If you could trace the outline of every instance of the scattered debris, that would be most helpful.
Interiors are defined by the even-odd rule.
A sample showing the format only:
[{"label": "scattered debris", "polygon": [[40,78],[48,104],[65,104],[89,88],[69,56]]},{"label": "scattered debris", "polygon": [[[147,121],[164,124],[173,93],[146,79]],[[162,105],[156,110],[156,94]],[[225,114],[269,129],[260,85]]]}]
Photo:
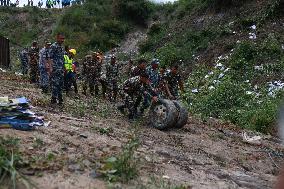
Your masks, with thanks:
[{"label": "scattered debris", "polygon": [[23,74],[18,72],[15,72],[15,75],[19,76],[23,76]]},{"label": "scattered debris", "polygon": [[263,70],[263,65],[259,66],[254,66],[254,69],[259,71]]},{"label": "scattered debris", "polygon": [[254,137],[247,136],[249,135],[245,132],[243,132],[242,135],[243,141],[249,144],[258,145],[259,145],[262,143],[259,141],[263,138],[260,136],[252,136]]},{"label": "scattered debris", "polygon": [[210,90],[214,90],[216,88],[213,86],[209,86],[208,90],[209,89]]},{"label": "scattered debris", "polygon": [[253,94],[253,92],[251,91],[246,91],[246,94],[249,95]]},{"label": "scattered debris", "polygon": [[192,93],[198,93],[198,89],[194,89],[193,88]]},{"label": "scattered debris", "polygon": [[1,68],[0,67],[0,71],[4,73],[8,72],[7,71]]},{"label": "scattered debris", "polygon": [[252,25],[250,28],[254,30],[256,30],[256,25]]},{"label": "scattered debris", "polygon": [[0,97],[0,128],[12,128],[17,130],[28,131],[33,130],[37,127],[42,126],[47,126],[51,123],[50,122],[45,124],[42,117],[37,116],[37,115],[29,110],[30,108],[28,101],[25,97],[10,99],[7,97]]},{"label": "scattered debris", "polygon": [[250,31],[249,35],[249,39],[252,39],[253,40],[257,38],[256,34],[255,33],[251,33]]},{"label": "scattered debris", "polygon": [[268,95],[272,97],[275,97],[276,93],[283,89],[284,87],[284,83],[281,81],[275,81],[271,82],[268,82]]}]

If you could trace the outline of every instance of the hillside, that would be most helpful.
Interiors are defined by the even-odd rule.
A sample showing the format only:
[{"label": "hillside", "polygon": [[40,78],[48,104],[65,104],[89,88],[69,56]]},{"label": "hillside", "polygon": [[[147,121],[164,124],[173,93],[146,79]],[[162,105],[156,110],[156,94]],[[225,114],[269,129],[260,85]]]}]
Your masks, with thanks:
[{"label": "hillside", "polygon": [[244,128],[248,128],[263,132],[273,132],[276,121],[278,106],[282,99],[284,60],[284,37],[282,28],[284,2],[279,0],[267,1],[224,1],[220,0],[206,1],[185,1],[181,0],[172,5],[167,4],[158,8],[148,32],[148,40],[140,44],[141,56],[150,58],[155,57],[160,59],[163,64],[168,65],[174,62],[179,62],[183,69],[184,78],[187,82],[187,93],[183,96],[191,111],[205,119],[211,117],[227,120]]},{"label": "hillside", "polygon": [[63,11],[55,9],[49,10],[40,9],[36,7],[27,7],[23,8],[7,7],[0,7],[0,25],[1,29],[0,31],[0,35],[4,36],[10,39],[11,45],[11,57],[12,67],[15,71],[19,71],[19,52],[22,48],[31,46],[32,41],[37,40],[40,46],[44,45],[43,44],[44,40],[48,39],[51,40],[53,39],[52,35],[53,29],[56,25],[58,19],[61,15]]},{"label": "hillside", "polygon": [[35,7],[13,8],[15,7],[0,7],[0,26],[1,28],[0,35],[4,36],[10,39],[11,43],[11,57],[13,64],[14,70],[17,70],[19,66],[18,54],[20,49],[24,47],[29,47],[34,40],[38,41],[41,48],[45,39],[48,39],[54,42],[54,37],[57,32],[60,32],[66,35],[65,45],[77,49],[78,54],[77,59],[84,57],[88,52],[100,50],[105,52],[118,46],[121,41],[128,33],[133,31],[137,28],[142,28],[146,25],[147,20],[150,15],[152,3],[142,3],[145,1],[136,1],[129,7],[127,1],[122,0],[113,2],[112,0],[97,0],[95,1],[88,1],[81,5],[74,5],[65,9],[42,9]]},{"label": "hillside", "polygon": [[[172,4],[159,5],[140,0],[87,0],[83,6],[73,6],[63,10],[28,8],[0,8],[0,34],[9,37],[12,43],[13,70],[0,70],[0,96],[18,97],[25,96],[30,100],[31,110],[44,119],[47,124],[30,132],[0,127],[0,188],[79,189],[92,188],[107,189],[270,189],[274,187],[281,170],[284,156],[283,141],[277,136],[276,129],[277,110],[282,98],[284,60],[283,9],[284,4],[282,0],[180,0]],[[131,58],[137,59],[143,57],[150,61],[155,57],[160,59],[162,65],[169,66],[174,63],[178,63],[186,86],[186,92],[182,96],[182,100],[190,111],[188,123],[181,129],[172,128],[161,131],[150,126],[148,119],[154,115],[148,114],[134,121],[130,121],[116,109],[118,104],[99,97],[86,96],[82,94],[82,80],[78,78],[79,94],[64,95],[64,106],[50,106],[50,94],[43,94],[38,86],[29,83],[28,78],[14,73],[17,69],[18,61],[17,51],[23,46],[29,45],[34,39],[38,39],[41,45],[45,38],[53,39],[55,32],[63,32],[67,36],[65,44],[78,50],[77,61],[92,51],[102,50],[108,56],[115,47],[119,63],[125,63]],[[122,68],[120,80],[124,79],[126,68]]]}]

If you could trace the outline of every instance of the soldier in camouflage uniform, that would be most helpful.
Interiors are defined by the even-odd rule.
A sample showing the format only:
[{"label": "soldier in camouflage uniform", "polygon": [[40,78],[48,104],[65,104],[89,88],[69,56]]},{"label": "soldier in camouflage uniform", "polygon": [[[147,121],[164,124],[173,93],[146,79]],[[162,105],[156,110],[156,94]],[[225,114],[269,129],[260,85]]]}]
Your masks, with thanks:
[{"label": "soldier in camouflage uniform", "polygon": [[31,50],[30,48],[28,55],[29,53],[29,57],[30,73],[30,79],[31,83],[36,83],[38,82],[39,70],[38,66],[39,54],[39,49],[36,41],[35,40],[32,44]]},{"label": "soldier in camouflage uniform", "polygon": [[165,75],[165,74],[167,70],[166,66],[162,66],[159,71],[159,76],[160,78],[159,85],[158,89],[159,87],[159,96],[162,98],[167,98],[167,97],[166,93],[167,95],[165,84],[165,79],[164,81]]},{"label": "soldier in camouflage uniform", "polygon": [[138,103],[137,99],[142,97],[145,93],[150,94],[153,98],[154,101],[157,101],[157,95],[151,86],[149,82],[148,75],[145,73],[143,73],[139,76],[133,77],[125,81],[123,85],[124,99],[124,104],[119,106],[118,105],[118,110],[119,110],[123,113],[124,113],[124,109],[127,108],[129,112],[129,116],[128,114],[129,119],[133,119],[137,114],[137,108],[139,107],[140,103],[141,102]]},{"label": "soldier in camouflage uniform", "polygon": [[62,94],[64,77],[64,50],[62,46],[62,43],[63,45],[65,39],[64,35],[59,33],[56,37],[58,41],[51,45],[49,53],[50,57],[50,59],[52,62],[51,82],[52,93],[51,102],[53,104],[57,103],[58,101],[59,105],[62,105],[63,103],[63,98]]},{"label": "soldier in camouflage uniform", "polygon": [[45,47],[40,50],[39,55],[39,63],[40,81],[40,86],[42,90],[43,93],[47,93],[49,88],[49,73],[50,65],[48,65],[49,53],[50,48],[51,44],[50,42],[46,41],[45,46]]},{"label": "soldier in camouflage uniform", "polygon": [[103,60],[99,53],[97,52],[93,52],[92,57],[93,62],[95,62],[97,69],[96,68],[95,79],[94,87],[95,89],[95,93],[98,97],[99,91],[99,84],[101,81],[100,82],[102,69]]},{"label": "soldier in camouflage uniform", "polygon": [[180,88],[181,92],[184,92],[184,88],[183,83],[181,77],[178,73],[178,66],[172,66],[170,71],[166,72],[164,76],[165,87],[166,89],[167,95],[169,99],[178,99],[179,97],[179,93],[178,91]]},{"label": "soldier in camouflage uniform", "polygon": [[[158,68],[160,63],[158,59],[153,59],[151,63],[151,66],[149,66],[146,68],[146,72],[149,77],[150,84],[153,89],[155,90],[158,95],[159,93],[159,86],[161,77],[160,76]],[[151,96],[148,94],[144,94],[143,99],[143,104],[140,109],[140,113],[143,114],[145,109],[146,109],[150,106],[151,100]]]},{"label": "soldier in camouflage uniform", "polygon": [[143,73],[145,73],[147,62],[145,59],[142,59],[138,60],[138,65],[136,66],[131,69],[130,77],[133,77],[141,75]]},{"label": "soldier in camouflage uniform", "polygon": [[28,74],[29,65],[28,54],[27,48],[24,48],[20,53],[20,58],[22,69],[22,74],[24,75]]},{"label": "soldier in camouflage uniform", "polygon": [[102,95],[105,100],[105,97],[107,89],[106,73],[106,65],[104,63],[104,57],[102,52],[100,51],[99,50],[99,54],[98,58],[99,56],[100,68],[100,79],[99,79],[102,89]]},{"label": "soldier in camouflage uniform", "polygon": [[[95,61],[93,60],[91,55],[87,55],[83,64],[82,74],[84,82],[83,83],[83,94],[86,95],[87,89],[89,85],[90,91],[90,93],[93,97],[94,93],[94,89],[98,84],[100,73],[100,67],[98,61]],[[98,94],[98,90],[97,92],[96,90],[96,94]],[[97,88],[95,89],[97,90]]]},{"label": "soldier in camouflage uniform", "polygon": [[106,65],[106,74],[107,90],[107,94],[110,101],[116,101],[118,90],[118,84],[119,70],[119,66],[116,61],[116,57],[112,55],[110,63]]}]

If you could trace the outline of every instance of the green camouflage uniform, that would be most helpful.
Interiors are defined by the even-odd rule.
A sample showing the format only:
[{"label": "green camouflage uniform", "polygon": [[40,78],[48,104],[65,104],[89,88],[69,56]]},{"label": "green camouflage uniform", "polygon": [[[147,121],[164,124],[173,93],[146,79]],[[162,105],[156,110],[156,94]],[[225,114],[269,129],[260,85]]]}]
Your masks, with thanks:
[{"label": "green camouflage uniform", "polygon": [[142,97],[146,94],[148,94],[152,96],[156,96],[156,94],[152,87],[150,85],[144,84],[140,81],[140,76],[135,76],[137,77],[133,77],[127,80],[123,83],[123,98],[124,104],[120,106],[119,107],[120,110],[124,110],[124,108],[127,108],[129,112],[129,118],[132,119],[137,113],[137,109],[139,106],[141,102]]},{"label": "green camouflage uniform", "polygon": [[35,47],[31,47],[31,48],[28,54],[29,54],[29,58],[30,72],[30,80],[33,84],[34,83],[38,82],[39,76],[38,59],[39,61],[39,48]]},{"label": "green camouflage uniform", "polygon": [[170,93],[177,99],[178,99],[179,95],[178,88],[179,90],[179,82],[181,82],[181,76],[178,74],[174,75],[171,71],[167,71],[169,72],[166,72],[164,76],[164,80],[168,85]]},{"label": "green camouflage uniform", "polygon": [[110,99],[111,100],[116,100],[116,98],[118,90],[118,85],[119,69],[119,65],[116,63],[108,63],[106,66],[106,76],[107,90],[108,96]]},{"label": "green camouflage uniform", "polygon": [[83,92],[85,95],[88,87],[89,85],[91,95],[94,95],[94,89],[96,89],[95,93],[98,94],[98,84],[100,77],[100,67],[99,62],[95,61],[94,61],[91,59],[86,59],[83,64],[82,74],[84,82],[83,83]]}]

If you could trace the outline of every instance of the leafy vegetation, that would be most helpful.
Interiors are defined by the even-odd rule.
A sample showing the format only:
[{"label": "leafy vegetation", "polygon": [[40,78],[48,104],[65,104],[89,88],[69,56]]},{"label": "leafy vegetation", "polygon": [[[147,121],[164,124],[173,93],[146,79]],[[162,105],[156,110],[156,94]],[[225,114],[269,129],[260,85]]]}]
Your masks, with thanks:
[{"label": "leafy vegetation", "polygon": [[122,182],[127,182],[135,178],[138,174],[138,160],[135,156],[135,152],[138,148],[139,144],[138,140],[134,137],[129,140],[129,142],[124,146],[123,147],[122,152],[116,156],[113,156],[107,159],[101,171],[108,181],[115,182],[119,181]]},{"label": "leafy vegetation", "polygon": [[[277,117],[278,107],[282,99],[281,88],[275,89],[268,88],[268,82],[273,79],[277,80],[280,76],[279,73],[284,71],[283,62],[283,51],[279,50],[282,47],[275,42],[270,36],[270,40],[264,40],[261,44],[257,44],[247,41],[236,46],[233,53],[223,59],[221,57],[216,63],[217,66],[212,69],[204,66],[200,66],[195,69],[191,75],[188,84],[190,89],[198,88],[199,92],[195,95],[190,91],[185,96],[189,104],[192,111],[207,117],[215,117],[230,121],[245,128],[252,129],[263,132],[269,132],[273,130]],[[267,64],[264,66],[255,66],[264,59],[269,60],[278,61],[278,64]],[[266,77],[262,77],[265,72]]]},{"label": "leafy vegetation", "polygon": [[146,20],[147,20],[151,10],[151,3],[145,0],[134,1],[129,1],[121,0],[117,1],[107,0],[99,0],[95,1],[88,1],[80,6],[73,6],[65,11],[64,15],[60,19],[54,32],[54,33],[61,32],[66,34],[66,44],[79,50],[79,55],[82,55],[88,52],[88,50],[97,50],[99,49],[103,51],[109,50],[116,47],[130,29],[136,24],[145,24]]},{"label": "leafy vegetation", "polygon": [[16,188],[18,182],[25,184],[26,188],[30,185],[28,181],[18,172],[18,170],[22,165],[22,160],[21,155],[18,148],[18,144],[19,140],[16,138],[9,137],[3,138],[5,137],[0,137],[0,185],[3,186],[8,186],[12,188]]},{"label": "leafy vegetation", "polygon": [[[252,129],[263,132],[271,132],[275,124],[278,107],[282,97],[281,90],[281,86],[272,86],[275,85],[281,85],[278,81],[283,79],[284,64],[283,63],[284,56],[283,45],[279,42],[284,40],[279,30],[275,30],[271,31],[267,28],[261,28],[272,21],[276,22],[283,15],[279,11],[283,5],[282,1],[275,0],[270,2],[266,2],[255,10],[253,7],[247,6],[250,2],[245,0],[241,1],[229,0],[230,1],[216,0],[181,0],[171,5],[170,3],[157,8],[160,14],[153,18],[154,22],[149,29],[147,41],[140,44],[140,50],[143,56],[149,60],[153,57],[160,59],[162,64],[167,66],[173,63],[179,63],[183,69],[192,70],[187,82],[188,92],[182,96],[188,104],[191,111],[204,117],[214,117],[229,121],[242,127]],[[224,14],[228,20],[209,18],[204,17],[204,11],[214,11],[216,15],[220,12]],[[236,16],[226,10],[233,11],[235,7],[239,8],[245,12],[239,11]],[[258,36],[259,32],[263,35]]]}]

